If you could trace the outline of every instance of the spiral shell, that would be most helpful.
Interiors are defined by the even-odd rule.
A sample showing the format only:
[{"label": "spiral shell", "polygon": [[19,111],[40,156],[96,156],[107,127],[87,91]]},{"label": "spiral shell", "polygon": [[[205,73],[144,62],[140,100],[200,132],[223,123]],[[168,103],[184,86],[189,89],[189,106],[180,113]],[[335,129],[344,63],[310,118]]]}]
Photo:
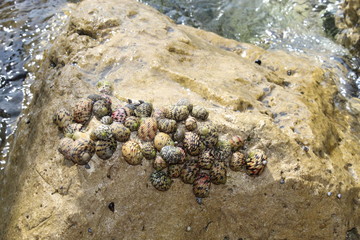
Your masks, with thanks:
[{"label": "spiral shell", "polygon": [[193,161],[190,161],[185,163],[181,171],[180,176],[183,182],[187,184],[193,184],[197,175],[198,174],[200,170],[197,163]]},{"label": "spiral shell", "polygon": [[93,130],[90,135],[90,137],[93,141],[100,140],[110,140],[113,136],[112,130],[110,126],[102,124],[103,125],[100,125],[94,129]]},{"label": "spiral shell", "polygon": [[111,104],[104,100],[97,100],[93,105],[93,109],[92,109],[94,116],[98,119],[100,119],[105,116],[110,115],[111,111]]},{"label": "spiral shell", "polygon": [[153,113],[152,117],[156,118],[157,120],[161,119],[166,118],[165,113],[166,109],[165,111],[165,108],[156,108],[155,110],[154,108],[152,115]]},{"label": "spiral shell", "polygon": [[122,124],[117,122],[115,122],[110,125],[110,126],[112,134],[115,139],[120,142],[125,142],[128,140],[129,140],[131,133],[129,129]]},{"label": "spiral shell", "polygon": [[157,130],[157,124],[155,118],[143,118],[142,121],[138,130],[138,134],[139,138],[145,141],[153,140],[156,134]]},{"label": "spiral shell", "polygon": [[180,175],[182,167],[182,165],[178,164],[173,164],[168,166],[168,176],[172,178],[178,178]]},{"label": "spiral shell", "polygon": [[111,115],[115,123],[116,122],[124,123],[127,117],[130,116],[130,113],[127,108],[123,107],[117,109],[111,114],[113,115]]},{"label": "spiral shell", "polygon": [[151,142],[146,142],[141,145],[141,147],[142,153],[144,157],[148,160],[155,159],[156,155],[156,150]]},{"label": "spiral shell", "polygon": [[154,144],[155,148],[159,151],[161,151],[161,150],[164,146],[171,145],[172,145],[173,147],[174,143],[169,135],[165,133],[160,132],[155,136],[154,140]]},{"label": "spiral shell", "polygon": [[138,117],[132,116],[130,116],[126,118],[124,125],[128,128],[131,130],[129,131],[137,131],[140,125],[140,119]]},{"label": "spiral shell", "polygon": [[198,130],[201,140],[206,147],[211,148],[215,147],[218,141],[218,137],[219,135],[217,129],[213,124],[210,123],[206,123],[199,126]]},{"label": "spiral shell", "polygon": [[201,120],[206,120],[208,118],[209,114],[209,112],[204,108],[200,106],[193,106],[193,108],[191,114],[194,117]]},{"label": "spiral shell", "polygon": [[95,150],[98,157],[104,160],[106,160],[112,157],[112,156],[116,150],[117,146],[117,142],[113,139],[106,141],[100,140],[96,142]]},{"label": "spiral shell", "polygon": [[185,137],[185,127],[183,125],[179,125],[177,129],[173,135],[174,142],[175,141],[179,143],[183,141]]},{"label": "spiral shell", "polygon": [[161,191],[166,191],[169,189],[170,189],[172,182],[171,178],[164,172],[160,171],[156,171],[151,174],[150,179],[151,184],[158,190]]},{"label": "spiral shell", "polygon": [[231,145],[230,145],[229,141],[221,140],[219,140],[215,148],[212,153],[215,158],[215,160],[220,161],[225,161],[229,156],[230,158],[231,153],[232,153],[231,149]]},{"label": "spiral shell", "polygon": [[69,125],[64,128],[64,136],[69,138],[73,138],[73,134],[78,131],[81,131],[82,127],[82,125],[77,123],[73,123]]},{"label": "spiral shell", "polygon": [[130,141],[125,142],[122,147],[122,154],[126,162],[131,165],[138,165],[142,163],[143,156],[142,153],[140,145],[137,142],[133,141],[130,140]]},{"label": "spiral shell", "polygon": [[245,167],[246,163],[246,158],[244,154],[240,152],[234,152],[229,162],[229,166],[231,170],[235,171],[239,171],[243,169]]},{"label": "spiral shell", "polygon": [[93,104],[91,99],[87,98],[84,98],[77,101],[73,108],[73,120],[78,123],[80,123],[82,124],[86,122],[90,119],[92,111],[92,106]]},{"label": "spiral shell", "polygon": [[159,129],[159,131],[167,133],[172,133],[176,131],[176,125],[177,127],[176,121],[171,119],[162,118],[157,120],[157,124]]},{"label": "spiral shell", "polygon": [[182,99],[181,99],[174,105],[181,106],[185,106],[187,107],[189,112],[191,112],[193,108],[193,104],[191,104],[191,103],[188,99],[184,98]]},{"label": "spiral shell", "polygon": [[72,160],[72,155],[73,143],[74,141],[70,138],[64,138],[60,140],[60,145],[59,143],[58,151],[68,160]]},{"label": "spiral shell", "polygon": [[158,157],[157,155],[153,163],[153,168],[157,171],[159,171],[167,167],[167,163],[165,161],[162,157],[158,155]]},{"label": "spiral shell", "polygon": [[171,118],[177,121],[182,121],[187,119],[189,115],[189,111],[187,107],[188,106],[178,106],[174,105],[176,106],[172,106],[170,110],[171,112],[170,114]]},{"label": "spiral shell", "polygon": [[169,146],[165,146],[161,149],[160,153],[161,157],[169,164],[176,164],[184,162],[186,155],[184,151],[179,147]]},{"label": "spiral shell", "polygon": [[212,183],[217,184],[225,184],[227,179],[226,173],[227,173],[226,167],[224,162],[214,162],[213,165],[210,170],[210,178]]},{"label": "spiral shell", "polygon": [[191,155],[195,156],[200,154],[201,149],[200,142],[200,138],[196,133],[192,132],[186,132],[185,134],[184,143],[184,147],[187,152]]},{"label": "spiral shell", "polygon": [[209,196],[211,184],[210,177],[207,173],[201,172],[203,173],[198,174],[195,179],[193,185],[193,192],[195,196],[196,197],[201,198],[205,198]]},{"label": "spiral shell", "polygon": [[197,122],[195,118],[194,117],[190,117],[186,119],[185,123],[185,127],[188,131],[192,131],[196,129],[197,127]]},{"label": "spiral shell", "polygon": [[214,161],[214,158],[211,152],[211,150],[204,150],[200,155],[198,160],[198,164],[201,169],[205,169],[207,170],[211,169],[212,166]]},{"label": "spiral shell", "polygon": [[98,82],[97,85],[96,85],[99,91],[100,92],[104,94],[112,95],[113,89],[113,84],[111,82],[104,80],[102,80]]},{"label": "spiral shell", "polygon": [[73,141],[72,139],[68,138],[63,138],[60,143],[59,149],[58,149],[61,154],[68,160],[70,160],[77,164],[82,165],[84,165],[88,163],[95,152],[95,145],[93,141],[86,139],[80,139]]},{"label": "spiral shell", "polygon": [[142,103],[138,106],[136,108],[134,112],[136,116],[141,117],[150,117],[152,113],[153,109],[152,104],[150,103],[145,102],[143,103]]},{"label": "spiral shell", "polygon": [[264,152],[263,150],[258,149],[254,149],[248,152],[248,156],[246,159],[246,171],[248,174],[249,175],[260,175],[263,171],[267,163],[267,157]]},{"label": "spiral shell", "polygon": [[107,125],[111,125],[113,122],[113,120],[111,116],[105,116],[101,118],[100,122],[103,124]]},{"label": "spiral shell", "polygon": [[70,112],[65,109],[66,108],[61,108],[54,114],[53,118],[53,122],[60,128],[64,128],[71,124],[73,120],[73,118]]},{"label": "spiral shell", "polygon": [[237,136],[233,136],[229,141],[231,148],[233,152],[237,151],[244,146],[244,142],[241,137],[236,135]]}]

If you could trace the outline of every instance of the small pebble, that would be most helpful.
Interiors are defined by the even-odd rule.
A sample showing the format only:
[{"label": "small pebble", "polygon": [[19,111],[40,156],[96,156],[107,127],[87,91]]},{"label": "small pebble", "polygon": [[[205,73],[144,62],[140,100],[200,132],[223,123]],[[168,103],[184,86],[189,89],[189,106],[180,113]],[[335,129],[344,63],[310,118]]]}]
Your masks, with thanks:
[{"label": "small pebble", "polygon": [[328,192],[327,195],[328,196],[330,197],[332,194],[332,192]]},{"label": "small pebble", "polygon": [[196,200],[199,205],[202,205],[203,204],[202,199],[203,198],[196,197]]},{"label": "small pebble", "polygon": [[293,72],[292,70],[288,70],[287,73],[288,76],[290,76],[294,73]]},{"label": "small pebble", "polygon": [[280,183],[280,184],[284,184],[285,183],[285,179],[283,178],[281,178]]},{"label": "small pebble", "polygon": [[91,168],[89,164],[86,164],[85,167],[86,169],[90,169]]},{"label": "small pebble", "polygon": [[302,149],[306,152],[308,152],[309,151],[309,147],[305,146],[302,146]]},{"label": "small pebble", "polygon": [[343,194],[338,193],[340,194],[337,194],[337,198],[340,199],[341,199],[342,195]]},{"label": "small pebble", "polygon": [[110,210],[110,211],[114,212],[115,210],[115,206],[114,202],[110,202],[110,205],[109,203],[108,207]]},{"label": "small pebble", "polygon": [[261,65],[261,63],[262,63],[260,59],[259,59],[255,61],[256,64]]},{"label": "small pebble", "polygon": [[191,226],[187,226],[186,229],[187,232],[190,232],[191,230]]},{"label": "small pebble", "polygon": [[88,228],[88,232],[90,233],[94,233],[93,232],[91,228]]}]

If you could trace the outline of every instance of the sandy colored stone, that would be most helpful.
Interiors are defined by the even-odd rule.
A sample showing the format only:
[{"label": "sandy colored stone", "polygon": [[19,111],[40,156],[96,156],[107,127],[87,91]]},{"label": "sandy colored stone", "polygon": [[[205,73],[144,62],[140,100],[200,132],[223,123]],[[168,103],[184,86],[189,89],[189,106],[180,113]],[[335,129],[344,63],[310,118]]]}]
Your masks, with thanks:
[{"label": "sandy colored stone", "polygon": [[[348,231],[359,226],[360,125],[358,119],[341,107],[341,98],[336,87],[338,83],[329,69],[323,68],[321,63],[307,57],[276,51],[266,51],[257,47],[222,38],[215,34],[185,26],[178,26],[156,11],[133,0],[86,0],[74,5],[68,26],[49,50],[32,86],[33,100],[20,119],[0,188],[1,204],[0,239],[239,239],[344,239]],[[150,160],[139,166],[129,166],[120,155],[121,143],[113,156],[105,162],[94,156],[90,162],[90,169],[75,165],[63,158],[57,150],[61,135],[52,121],[52,115],[60,107],[69,108],[80,98],[96,92],[96,84],[100,79],[114,82],[114,95],[121,99],[140,99],[151,102],[154,107],[164,107],[186,97],[194,104],[206,107],[210,112],[209,118],[218,128],[221,135],[227,138],[237,134],[246,140],[245,148],[257,147],[264,150],[268,157],[268,165],[261,176],[254,178],[241,173],[228,170],[226,185],[212,185],[210,195],[201,206],[196,202],[191,187],[176,179],[168,192],[160,192],[152,187],[149,180],[152,169]],[[116,205],[114,213],[107,208],[111,201]],[[253,62],[261,58],[261,67]]]}]

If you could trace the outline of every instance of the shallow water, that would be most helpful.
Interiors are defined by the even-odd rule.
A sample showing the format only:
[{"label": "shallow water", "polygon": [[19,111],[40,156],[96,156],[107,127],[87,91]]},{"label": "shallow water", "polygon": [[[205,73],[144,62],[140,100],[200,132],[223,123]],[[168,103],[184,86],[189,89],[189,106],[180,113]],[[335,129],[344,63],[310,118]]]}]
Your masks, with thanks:
[{"label": "shallow water", "polygon": [[21,113],[21,109],[26,107],[29,102],[31,95],[29,88],[34,79],[33,74],[38,67],[38,61],[42,59],[42,54],[48,43],[56,34],[57,30],[66,17],[63,13],[59,11],[65,4],[67,0],[4,0],[0,2],[0,102],[0,169],[3,169],[6,162],[6,156],[9,149],[9,139],[14,131],[16,126],[16,122]]}]

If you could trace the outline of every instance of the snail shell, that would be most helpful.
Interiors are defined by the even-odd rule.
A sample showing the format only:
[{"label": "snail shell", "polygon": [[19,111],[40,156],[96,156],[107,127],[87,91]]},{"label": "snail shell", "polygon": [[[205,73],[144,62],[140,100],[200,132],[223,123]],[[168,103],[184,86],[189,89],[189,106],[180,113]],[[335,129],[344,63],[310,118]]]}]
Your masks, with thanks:
[{"label": "snail shell", "polygon": [[235,171],[239,171],[243,169],[245,169],[244,168],[246,164],[246,158],[244,154],[240,152],[234,152],[229,162],[229,166],[231,170]]},{"label": "snail shell", "polygon": [[248,156],[246,159],[246,171],[248,174],[249,175],[260,175],[263,171],[267,163],[267,157],[264,152],[263,150],[258,149],[254,149],[248,152]]},{"label": "snail shell", "polygon": [[73,155],[72,151],[73,147],[72,148],[73,144],[74,141],[70,138],[64,138],[60,140],[60,142],[58,150],[67,160],[72,160],[72,155]]},{"label": "snail shell", "polygon": [[188,161],[190,162],[185,163],[181,171],[181,173],[180,175],[183,182],[187,184],[193,184],[197,175],[198,174],[200,170],[196,162],[192,161]]},{"label": "snail shell", "polygon": [[140,145],[137,142],[133,141],[130,140],[130,141],[125,142],[122,147],[122,154],[126,162],[131,165],[138,165],[142,163],[143,156],[142,153]]},{"label": "snail shell", "polygon": [[241,137],[236,135],[237,136],[233,136],[229,141],[229,142],[231,146],[231,148],[233,152],[237,151],[244,146],[244,142]]},{"label": "snail shell", "polygon": [[215,148],[212,153],[216,160],[219,161],[225,161],[229,156],[230,158],[231,153],[232,153],[231,149],[231,145],[230,145],[229,141],[221,140],[219,140]]},{"label": "snail shell", "polygon": [[124,125],[128,128],[131,130],[129,131],[137,131],[140,125],[140,119],[138,117],[132,116],[130,116],[126,118]]},{"label": "snail shell", "polygon": [[108,141],[106,141],[100,140],[96,142],[96,148],[95,146],[96,154],[100,159],[106,160],[112,157],[112,156],[116,150],[117,146],[117,142],[113,139],[112,139]]},{"label": "snail shell", "polygon": [[97,100],[93,105],[93,110],[94,116],[98,119],[100,119],[105,116],[110,115],[111,111],[111,104],[104,100]]},{"label": "snail shell", "polygon": [[214,158],[211,152],[212,151],[208,149],[208,150],[203,151],[200,155],[198,160],[198,164],[201,169],[205,169],[207,170],[211,169],[212,166],[214,161]]},{"label": "snail shell", "polygon": [[156,134],[157,130],[157,124],[155,118],[146,118],[142,119],[140,126],[138,130],[138,134],[139,138],[145,141],[153,140]]},{"label": "snail shell", "polygon": [[128,115],[129,117],[130,115],[130,113],[128,109],[124,107],[122,107],[117,109],[111,114],[113,115],[111,115],[114,121],[117,122],[124,123]]},{"label": "snail shell", "polygon": [[103,124],[107,125],[111,125],[113,122],[113,120],[111,116],[105,116],[101,118],[100,122]]},{"label": "snail shell", "polygon": [[112,95],[113,89],[113,84],[111,82],[104,80],[102,80],[98,82],[97,85],[96,85],[99,91],[100,92],[104,94]]},{"label": "snail shell", "polygon": [[151,142],[146,142],[141,145],[141,147],[142,153],[144,157],[148,160],[155,159],[156,155],[156,150]]},{"label": "snail shell", "polygon": [[184,151],[179,147],[169,146],[169,145],[163,147],[160,152],[161,157],[169,164],[175,164],[184,162],[186,155]]},{"label": "snail shell", "polygon": [[82,124],[86,122],[90,119],[92,111],[92,106],[93,104],[91,99],[87,98],[84,98],[77,101],[73,108],[73,120],[78,123],[80,123]]},{"label": "snail shell", "polygon": [[174,143],[169,135],[165,133],[160,132],[155,136],[154,140],[154,144],[155,148],[159,151],[161,151],[161,150],[164,146],[171,145],[172,145],[173,147]]},{"label": "snail shell", "polygon": [[54,114],[53,118],[53,122],[60,128],[64,128],[71,124],[73,120],[73,118],[70,112],[65,109],[66,108],[61,108]]},{"label": "snail shell", "polygon": [[199,174],[198,174],[193,184],[193,192],[196,198],[205,198],[209,196],[211,184],[210,177],[207,173],[203,172]]},{"label": "snail shell", "polygon": [[176,121],[171,119],[162,118],[157,120],[157,124],[159,129],[159,131],[167,133],[171,133],[176,131],[176,127],[177,127]]},{"label": "snail shell", "polygon": [[141,117],[150,117],[152,113],[153,109],[152,104],[150,103],[145,102],[143,103],[142,103],[138,106],[136,107],[135,112],[134,110],[136,116]]},{"label": "snail shell", "polygon": [[186,132],[185,134],[184,143],[184,147],[189,154],[193,156],[199,155],[201,150],[200,143],[200,138],[197,133],[191,132]]},{"label": "snail shell", "polygon": [[185,123],[185,127],[188,131],[192,131],[196,129],[197,127],[197,122],[195,118],[194,117],[190,117],[186,119]]},{"label": "snail shell", "polygon": [[174,142],[175,141],[179,143],[183,141],[185,137],[185,127],[183,125],[179,125],[177,129],[173,135]]},{"label": "snail shell", "polygon": [[173,164],[168,166],[168,176],[172,178],[178,178],[180,175],[182,167],[182,165],[178,164]]},{"label": "snail shell", "polygon": [[208,118],[209,114],[209,113],[204,107],[198,106],[193,106],[192,112],[191,115],[196,118],[202,120],[206,120]]},{"label": "snail shell", "polygon": [[81,131],[82,127],[82,124],[74,123],[71,124],[64,128],[64,136],[69,138],[73,138],[74,133],[80,131]]},{"label": "snail shell", "polygon": [[157,155],[153,163],[153,168],[157,171],[159,171],[167,167],[167,163],[165,161],[162,157],[158,155],[158,157]]},{"label": "snail shell", "polygon": [[193,104],[191,104],[191,103],[188,99],[184,98],[182,99],[181,99],[174,105],[181,106],[185,106],[187,107],[189,112],[191,112],[193,108]]},{"label": "snail shell", "polygon": [[214,148],[218,141],[218,137],[219,135],[217,129],[213,124],[209,123],[206,123],[199,126],[198,130],[201,140],[207,148]]},{"label": "snail shell", "polygon": [[95,152],[95,146],[94,142],[88,139],[81,138],[74,141],[72,139],[68,138],[63,138],[60,143],[58,151],[68,160],[70,160],[77,164],[82,165],[84,165],[88,163],[94,154]]},{"label": "snail shell", "polygon": [[110,140],[113,136],[112,128],[108,125],[101,124],[103,125],[100,125],[94,129],[93,130],[90,135],[90,137],[93,141],[100,140],[106,140],[104,141]]},{"label": "snail shell", "polygon": [[164,172],[160,171],[156,171],[151,174],[150,179],[151,184],[158,190],[161,191],[166,191],[169,189],[170,189],[172,182],[171,178]]},{"label": "snail shell", "polygon": [[172,106],[170,110],[171,112],[170,114],[172,119],[176,120],[177,121],[182,121],[187,119],[189,115],[189,111],[187,106],[180,106],[174,105],[176,106]]},{"label": "snail shell", "polygon": [[125,142],[130,139],[131,132],[129,129],[122,124],[117,122],[114,122],[114,123],[110,125],[111,131],[113,136],[117,141],[121,142]]},{"label": "snail shell", "polygon": [[210,178],[212,183],[217,184],[225,184],[227,179],[226,172],[227,174],[226,165],[225,167],[225,162],[214,162],[213,165],[210,170]]}]

